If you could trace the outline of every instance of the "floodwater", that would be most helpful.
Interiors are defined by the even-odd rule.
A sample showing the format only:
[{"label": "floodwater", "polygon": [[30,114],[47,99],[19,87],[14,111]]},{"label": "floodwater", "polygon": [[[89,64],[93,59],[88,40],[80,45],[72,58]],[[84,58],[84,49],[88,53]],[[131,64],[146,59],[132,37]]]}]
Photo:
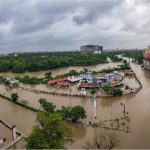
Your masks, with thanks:
[{"label": "floodwater", "polygon": [[[123,117],[123,110],[120,104],[122,102],[126,105],[126,110],[129,114],[130,122],[129,121],[128,126],[131,132],[127,133],[120,131],[115,131],[120,139],[120,144],[118,148],[123,148],[127,149],[128,148],[132,149],[145,148],[150,148],[150,141],[149,143],[150,135],[150,104],[150,72],[141,69],[141,67],[135,64],[131,64],[131,66],[134,71],[143,85],[143,88],[136,94],[132,95],[128,95],[121,97],[107,98],[103,99],[97,98],[97,107],[96,111],[97,117],[97,121],[104,120],[108,120]],[[1,93],[5,93],[9,95],[15,91],[19,93],[19,97],[28,101],[30,105],[39,109],[39,105],[38,101],[40,98],[44,98],[53,103],[59,108],[63,105],[70,105],[72,106],[79,105],[83,106],[86,110],[87,114],[87,120],[93,120],[94,118],[93,100],[89,98],[89,99],[73,97],[58,96],[52,95],[38,94],[28,91],[24,91],[20,89],[16,89],[13,91],[1,85],[0,88]],[[35,113],[32,112],[14,104],[7,101],[1,98],[0,99],[0,117],[11,124],[16,124],[19,130],[28,135],[31,131],[32,127],[35,123]],[[75,142],[71,145],[69,145],[69,148],[84,148],[86,142],[92,139],[95,133],[99,131],[104,132],[113,132],[113,131],[99,128],[89,127],[83,126],[79,124],[72,124],[71,126],[74,132],[74,136]]]},{"label": "floodwater", "polygon": [[[14,125],[15,124],[18,130],[22,132],[27,135],[31,132],[32,128],[32,127],[35,123],[35,119],[36,119],[35,113],[31,111],[21,107],[6,100],[2,98],[0,98],[0,118],[4,120],[10,124],[10,125]],[[1,138],[1,134],[0,132],[0,136]]]},{"label": "floodwater", "polygon": [[52,76],[55,76],[69,72],[71,70],[81,71],[82,70],[85,68],[92,70],[98,71],[103,69],[107,69],[109,67],[116,67],[121,64],[122,64],[121,62],[119,63],[109,63],[101,64],[90,66],[81,67],[79,66],[66,67],[55,69],[44,71],[33,72],[19,73],[5,72],[7,73],[0,73],[1,76],[14,77],[28,75],[32,77],[36,76],[36,77],[40,78],[44,77],[45,73],[50,72],[48,71],[52,72]]}]

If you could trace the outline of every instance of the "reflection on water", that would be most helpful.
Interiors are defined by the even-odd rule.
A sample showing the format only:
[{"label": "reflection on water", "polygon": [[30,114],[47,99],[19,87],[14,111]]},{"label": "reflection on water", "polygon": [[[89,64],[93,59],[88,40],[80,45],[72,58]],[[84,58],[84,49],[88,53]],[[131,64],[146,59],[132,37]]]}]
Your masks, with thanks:
[{"label": "reflection on water", "polygon": [[[141,67],[134,64],[131,65],[141,82],[142,82],[143,86],[142,90],[137,93],[138,94],[133,95],[129,95],[121,97],[110,98],[104,99],[97,98],[97,111],[96,109],[97,116],[97,120],[102,120],[113,119],[117,118],[122,117],[122,108],[120,102],[125,103],[127,111],[129,112],[130,121],[129,123],[131,132],[129,133],[120,132],[116,131],[121,140],[120,148],[150,148],[150,141],[149,143],[150,135],[150,105],[150,72],[141,70]],[[32,112],[2,99],[0,99],[0,117],[12,124],[15,123],[21,131],[27,134],[31,131],[35,118],[35,114]],[[22,91],[21,89],[17,89],[13,90],[7,89],[4,86],[0,85],[0,89],[1,93],[8,93],[9,95],[13,92],[18,92],[21,98],[29,101],[30,105],[39,108],[38,98],[44,98],[53,103],[59,108],[63,105],[70,105],[70,97],[50,95],[38,94],[32,93],[34,92]],[[69,148],[81,148],[85,145],[86,141],[92,139],[96,131],[97,130],[105,133],[105,129],[96,129],[92,127],[85,127],[78,124],[73,124],[72,127],[74,133],[75,143],[69,146]],[[71,106],[80,105],[86,109],[88,118],[86,119],[91,120],[93,117],[93,100],[91,99],[72,97],[71,100]],[[112,132],[107,130],[106,130],[108,132]]]}]

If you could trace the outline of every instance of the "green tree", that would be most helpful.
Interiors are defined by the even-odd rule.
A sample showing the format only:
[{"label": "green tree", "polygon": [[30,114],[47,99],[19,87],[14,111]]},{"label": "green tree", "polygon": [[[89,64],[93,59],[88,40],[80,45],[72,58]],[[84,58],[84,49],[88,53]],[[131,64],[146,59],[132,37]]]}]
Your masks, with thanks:
[{"label": "green tree", "polygon": [[68,119],[73,121],[74,122],[80,119],[85,119],[86,117],[86,112],[82,106],[77,106],[71,107],[69,106],[65,107],[67,106],[62,106],[61,110],[57,110],[57,114],[58,112],[62,117],[64,119]]},{"label": "green tree", "polygon": [[112,85],[110,83],[106,85],[103,87],[104,93],[105,91],[108,95],[109,93],[109,92],[112,87]]},{"label": "green tree", "polygon": [[14,69],[13,67],[12,72],[17,73],[21,73],[25,72],[26,68],[26,66],[24,62],[15,61],[14,65]]},{"label": "green tree", "polygon": [[119,89],[114,89],[113,92],[113,96],[122,96],[123,95],[123,91]]},{"label": "green tree", "polygon": [[70,116],[73,122],[77,121],[77,120],[86,118],[86,112],[82,106],[76,106],[72,108],[70,114]]},{"label": "green tree", "polygon": [[12,93],[11,95],[11,99],[14,103],[15,102],[19,99],[18,93]]},{"label": "green tree", "polygon": [[28,76],[30,75],[25,75],[25,76],[21,78],[22,77],[17,77],[16,79],[25,84],[29,84],[34,85],[40,84],[42,81],[42,79],[41,78],[33,77]]},{"label": "green tree", "polygon": [[52,79],[52,73],[51,72],[47,72],[46,74],[45,72],[45,77],[48,79]]},{"label": "green tree", "polygon": [[96,96],[97,90],[93,89],[95,90],[93,90],[89,93],[91,93],[91,95]]},{"label": "green tree", "polygon": [[67,106],[62,106],[61,110],[59,110],[57,111],[61,114],[62,118],[66,119],[70,119],[71,117],[71,107],[69,106],[65,107]]},{"label": "green tree", "polygon": [[4,78],[4,83],[6,86],[10,86],[10,81],[5,79]]},{"label": "green tree", "polygon": [[52,103],[48,102],[44,99],[40,99],[39,102],[45,112],[54,113],[55,111],[56,106]]},{"label": "green tree", "polygon": [[73,142],[72,136],[72,132],[70,127],[68,126],[66,122],[62,120],[60,116],[58,114],[40,113],[39,113],[37,117],[37,120],[39,125],[36,125],[33,130],[31,134],[27,139],[27,143],[26,148],[29,149],[62,149],[66,148],[66,144]]}]

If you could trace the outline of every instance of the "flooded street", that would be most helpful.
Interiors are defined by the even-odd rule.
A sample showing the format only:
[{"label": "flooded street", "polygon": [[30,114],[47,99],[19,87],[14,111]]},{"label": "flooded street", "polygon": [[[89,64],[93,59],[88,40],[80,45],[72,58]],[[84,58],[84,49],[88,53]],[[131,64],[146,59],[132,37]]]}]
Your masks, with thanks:
[{"label": "flooded street", "polygon": [[[117,133],[121,140],[119,148],[136,148],[134,149],[143,148],[150,148],[150,141],[149,143],[150,135],[150,125],[149,127],[150,121],[150,72],[142,70],[141,67],[135,64],[131,64],[132,68],[143,85],[143,88],[137,94],[120,97],[110,98],[97,98],[97,107],[96,111],[97,115],[97,121],[104,120],[108,120],[122,117],[122,108],[120,104],[122,101],[126,105],[126,109],[129,113],[130,122],[129,123],[129,127],[131,131],[130,133],[126,133],[119,131],[114,131]],[[9,95],[13,92],[17,92],[20,98],[28,101],[32,107],[39,108],[38,100],[41,98],[45,98],[46,100],[55,104],[58,109],[63,105],[72,105],[70,106],[80,105],[84,107],[87,113],[87,120],[93,120],[93,116],[94,112],[93,107],[93,100],[90,98],[84,98],[72,97],[38,94],[20,89],[15,89],[13,90],[9,89],[2,85],[0,85],[0,92]],[[0,98],[0,118],[3,119],[11,124],[16,124],[18,129],[24,133],[28,135],[31,131],[32,127],[35,123],[35,113],[25,109],[12,103]],[[79,124],[72,124],[71,126],[74,132],[74,136],[75,142],[71,145],[69,145],[69,148],[81,148],[85,145],[86,141],[92,139],[97,129],[103,132],[111,132],[113,131],[99,128],[96,129],[92,127],[85,127]],[[77,70],[83,69],[85,67],[69,67],[67,68],[63,68],[52,71],[53,75],[61,74],[69,71],[69,70],[77,68]],[[113,62],[110,66],[98,65],[94,67],[88,67],[92,70],[100,70],[105,68],[112,67]],[[43,76],[45,72],[41,72],[38,74],[33,74],[39,77]],[[115,67],[117,67],[118,63],[115,63]]]}]

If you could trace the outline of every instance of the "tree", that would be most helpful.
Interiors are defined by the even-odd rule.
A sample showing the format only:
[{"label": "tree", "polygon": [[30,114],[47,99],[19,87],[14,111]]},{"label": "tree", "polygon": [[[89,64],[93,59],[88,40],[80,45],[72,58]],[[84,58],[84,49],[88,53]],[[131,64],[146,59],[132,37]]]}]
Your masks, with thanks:
[{"label": "tree", "polygon": [[19,98],[18,93],[12,93],[11,96],[11,100],[14,102],[16,102],[18,99]]},{"label": "tree", "polygon": [[124,65],[128,65],[128,63],[126,59],[124,59],[123,62]]},{"label": "tree", "polygon": [[86,113],[83,107],[81,106],[75,106],[74,108],[73,106],[70,112],[70,118],[73,119],[71,120],[75,122],[76,121],[80,119],[82,119],[86,118]]},{"label": "tree", "polygon": [[29,84],[34,85],[39,84],[43,81],[42,80],[41,78],[33,77],[28,76],[30,75],[25,75],[25,76],[21,78],[22,77],[17,77],[16,79],[25,84]]},{"label": "tree", "polygon": [[123,91],[119,89],[114,89],[113,92],[113,96],[122,96],[123,95]]},{"label": "tree", "polygon": [[68,126],[66,122],[62,120],[60,116],[57,114],[43,113],[39,113],[37,116],[37,120],[39,125],[36,125],[33,130],[31,134],[27,139],[27,143],[26,148],[29,149],[64,149],[67,143],[73,142],[72,135],[72,131],[70,127]]},{"label": "tree", "polygon": [[57,110],[57,114],[58,112],[62,117],[64,119],[68,119],[73,121],[74,122],[80,119],[85,119],[86,117],[86,112],[82,106],[77,106],[71,107],[69,106],[65,107],[67,106],[62,106],[61,110]]},{"label": "tree", "polygon": [[101,88],[103,89],[105,93],[109,94],[109,92],[112,87],[112,85],[110,83]]},{"label": "tree", "polygon": [[52,79],[52,73],[50,72],[49,72],[45,73],[46,80],[47,79]]},{"label": "tree", "polygon": [[6,79],[4,79],[4,83],[6,86],[10,86],[10,81]]},{"label": "tree", "polygon": [[77,71],[72,69],[72,70],[69,71],[68,75],[70,76],[74,76],[78,75],[78,72]]},{"label": "tree", "polygon": [[107,133],[109,134],[103,134],[99,132],[100,133],[96,133],[95,137],[94,137],[92,142],[87,142],[85,148],[88,149],[112,149],[117,148],[115,147],[119,145],[119,140],[116,134],[110,133],[112,134]]},{"label": "tree", "polygon": [[95,90],[93,90],[90,92],[92,96],[93,94],[93,97],[96,96],[97,90],[93,89]]},{"label": "tree", "polygon": [[17,60],[14,62],[14,68],[13,66],[12,72],[17,73],[21,73],[25,72],[26,68],[25,62],[21,62]]},{"label": "tree", "polygon": [[55,111],[56,106],[52,103],[48,102],[44,99],[40,99],[39,102],[45,112],[54,113]]},{"label": "tree", "polygon": [[71,119],[71,107],[70,106],[64,107],[66,106],[62,106],[60,111],[59,109],[58,112],[59,113],[60,113],[63,119]]}]

